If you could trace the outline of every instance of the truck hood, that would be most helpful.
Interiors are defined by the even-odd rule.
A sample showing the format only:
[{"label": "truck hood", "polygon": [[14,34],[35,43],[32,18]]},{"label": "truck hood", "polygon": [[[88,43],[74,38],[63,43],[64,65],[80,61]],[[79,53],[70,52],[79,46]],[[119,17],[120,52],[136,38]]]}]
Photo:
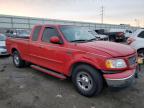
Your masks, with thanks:
[{"label": "truck hood", "polygon": [[96,41],[94,42],[82,43],[78,44],[85,49],[89,49],[90,52],[93,51],[93,53],[97,50],[104,52],[112,56],[113,57],[120,57],[130,55],[136,52],[135,51],[133,48],[130,47],[130,46],[117,43],[113,42],[100,41]]}]

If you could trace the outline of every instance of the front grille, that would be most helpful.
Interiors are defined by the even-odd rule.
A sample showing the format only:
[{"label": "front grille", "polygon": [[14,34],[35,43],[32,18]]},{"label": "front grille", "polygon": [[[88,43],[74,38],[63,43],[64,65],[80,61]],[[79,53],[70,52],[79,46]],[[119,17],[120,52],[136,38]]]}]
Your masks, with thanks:
[{"label": "front grille", "polygon": [[133,56],[128,58],[129,64],[130,66],[135,65],[137,61],[135,60],[137,60],[136,56]]}]

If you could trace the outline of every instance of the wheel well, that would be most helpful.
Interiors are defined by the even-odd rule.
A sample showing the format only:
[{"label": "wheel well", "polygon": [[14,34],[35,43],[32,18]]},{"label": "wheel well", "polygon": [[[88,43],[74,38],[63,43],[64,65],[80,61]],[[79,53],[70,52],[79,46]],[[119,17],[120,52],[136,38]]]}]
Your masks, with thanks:
[{"label": "wheel well", "polygon": [[12,48],[11,52],[14,53],[12,52],[17,51],[17,49],[16,48]]},{"label": "wheel well", "polygon": [[96,68],[96,67],[88,63],[80,62],[76,62],[78,63],[73,64],[70,71],[69,77],[72,77],[73,70],[78,66],[80,65],[84,65],[82,64],[90,66],[92,67],[98,71],[99,71],[99,72],[101,75],[104,82],[102,83],[107,86],[107,84],[103,76],[103,74],[101,70]]},{"label": "wheel well", "polygon": [[102,75],[102,71],[98,69],[94,66],[90,64],[82,62],[78,62],[76,63],[71,66],[70,75],[68,76],[71,76],[73,72],[73,71],[77,66],[82,65],[88,65],[94,68],[100,72]]}]

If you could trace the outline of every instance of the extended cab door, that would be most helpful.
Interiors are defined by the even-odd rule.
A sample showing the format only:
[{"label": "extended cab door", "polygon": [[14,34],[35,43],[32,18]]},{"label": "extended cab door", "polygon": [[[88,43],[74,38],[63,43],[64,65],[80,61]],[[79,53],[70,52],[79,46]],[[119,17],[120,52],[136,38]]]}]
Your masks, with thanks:
[{"label": "extended cab door", "polygon": [[32,31],[32,32],[29,44],[29,48],[31,48],[29,50],[30,54],[29,52],[30,57],[30,61],[33,63],[40,65],[39,62],[40,64],[40,53],[39,52],[40,48],[39,35],[40,37],[42,27],[40,26],[36,26]]},{"label": "extended cab door", "polygon": [[58,36],[61,40],[62,41],[61,37],[56,28],[52,26],[48,26],[50,27],[45,27],[43,31],[43,33],[41,39],[41,43],[40,45],[41,47],[39,51],[39,54],[41,57],[42,66],[50,69],[55,71],[63,73],[64,71],[66,62],[68,62],[71,57],[70,56],[66,54],[66,50],[67,50],[64,45],[65,44],[54,44],[50,42],[50,38],[53,36]]}]

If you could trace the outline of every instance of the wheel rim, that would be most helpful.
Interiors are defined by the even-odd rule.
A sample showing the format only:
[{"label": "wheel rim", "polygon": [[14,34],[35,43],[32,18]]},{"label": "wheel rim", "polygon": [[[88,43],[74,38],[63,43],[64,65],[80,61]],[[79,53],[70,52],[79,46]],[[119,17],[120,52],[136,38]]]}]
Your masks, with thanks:
[{"label": "wheel rim", "polygon": [[82,72],[78,72],[76,79],[77,83],[79,88],[85,91],[87,91],[91,90],[92,86],[93,86],[93,82],[92,78],[87,72],[81,71]]},{"label": "wheel rim", "polygon": [[19,63],[19,56],[16,54],[14,54],[14,61],[17,66]]}]

